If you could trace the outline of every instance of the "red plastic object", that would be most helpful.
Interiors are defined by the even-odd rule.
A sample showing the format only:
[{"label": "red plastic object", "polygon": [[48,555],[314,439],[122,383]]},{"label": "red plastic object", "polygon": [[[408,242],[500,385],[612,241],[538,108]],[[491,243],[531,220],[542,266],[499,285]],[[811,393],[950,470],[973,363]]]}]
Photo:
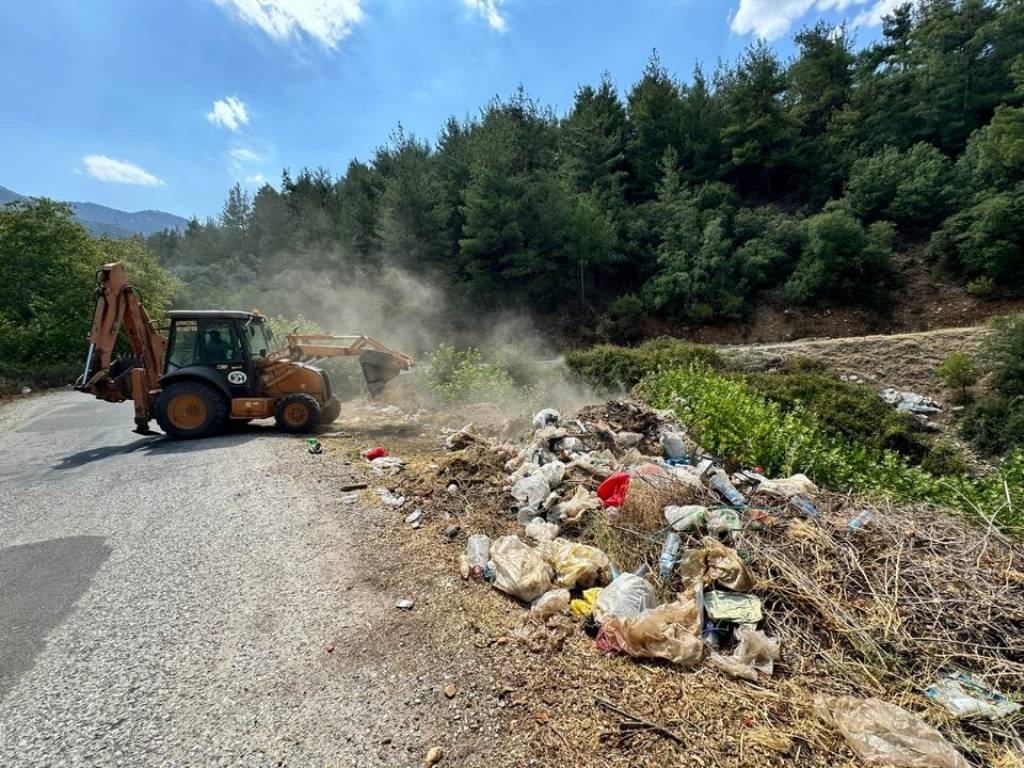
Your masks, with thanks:
[{"label": "red plastic object", "polygon": [[364,458],[370,461],[379,458],[389,456],[388,452],[384,447],[377,447],[373,448],[364,453]]},{"label": "red plastic object", "polygon": [[601,499],[605,507],[621,507],[627,493],[631,477],[628,473],[621,472],[613,474],[602,483],[597,490],[597,494]]}]

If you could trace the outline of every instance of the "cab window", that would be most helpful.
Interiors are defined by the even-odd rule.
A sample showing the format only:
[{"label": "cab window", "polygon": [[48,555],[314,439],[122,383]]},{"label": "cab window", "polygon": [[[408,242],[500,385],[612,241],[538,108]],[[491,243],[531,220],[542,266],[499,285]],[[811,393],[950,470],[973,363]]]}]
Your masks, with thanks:
[{"label": "cab window", "polygon": [[169,371],[188,366],[198,364],[200,360],[199,338],[200,339],[197,320],[178,320],[174,322],[170,348],[167,354],[167,367]]},{"label": "cab window", "polygon": [[269,329],[263,321],[250,320],[245,326],[245,334],[247,338],[248,346],[250,353],[253,357],[264,357],[273,351],[273,341]]},{"label": "cab window", "polygon": [[200,331],[200,342],[202,349],[202,360],[204,364],[213,365],[241,362],[242,358],[237,338],[233,335],[232,323],[228,321],[203,321],[199,323]]}]

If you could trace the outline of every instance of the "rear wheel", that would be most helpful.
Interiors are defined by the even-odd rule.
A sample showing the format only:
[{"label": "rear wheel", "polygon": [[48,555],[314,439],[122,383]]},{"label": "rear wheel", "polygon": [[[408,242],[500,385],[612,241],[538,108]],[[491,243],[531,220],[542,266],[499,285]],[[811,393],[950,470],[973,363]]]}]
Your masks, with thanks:
[{"label": "rear wheel", "polygon": [[320,417],[320,424],[325,426],[334,422],[340,414],[341,408],[341,401],[335,396],[331,396],[327,403],[323,407]]},{"label": "rear wheel", "polygon": [[278,428],[284,432],[293,433],[307,433],[312,431],[319,422],[321,417],[321,410],[319,404],[312,396],[302,393],[295,393],[282,398],[275,409],[275,417]]},{"label": "rear wheel", "polygon": [[172,384],[163,390],[157,399],[155,406],[156,419],[161,428],[166,434],[179,439],[189,439],[209,436],[221,433],[224,429],[228,418],[228,406],[223,396],[210,386],[199,382],[186,381]]}]

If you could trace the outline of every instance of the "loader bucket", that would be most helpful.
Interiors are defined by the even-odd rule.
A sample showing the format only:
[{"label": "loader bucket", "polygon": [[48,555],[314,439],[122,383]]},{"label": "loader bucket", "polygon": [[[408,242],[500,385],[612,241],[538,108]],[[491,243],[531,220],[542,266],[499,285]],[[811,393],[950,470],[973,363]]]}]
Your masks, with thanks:
[{"label": "loader bucket", "polygon": [[381,352],[367,349],[360,354],[360,363],[371,398],[376,398],[388,383],[398,375],[402,369],[393,357]]}]

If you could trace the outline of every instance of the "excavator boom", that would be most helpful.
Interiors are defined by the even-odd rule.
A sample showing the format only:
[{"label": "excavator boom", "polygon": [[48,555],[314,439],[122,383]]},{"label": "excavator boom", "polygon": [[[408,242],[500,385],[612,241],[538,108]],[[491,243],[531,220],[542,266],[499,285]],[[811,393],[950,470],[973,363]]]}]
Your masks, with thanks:
[{"label": "excavator boom", "polygon": [[385,385],[401,372],[413,367],[413,358],[390,348],[372,337],[358,334],[337,336],[316,334],[288,334],[287,339],[287,348],[282,352],[292,359],[307,362],[315,362],[329,358],[358,356],[365,380],[371,397],[379,395]]}]

